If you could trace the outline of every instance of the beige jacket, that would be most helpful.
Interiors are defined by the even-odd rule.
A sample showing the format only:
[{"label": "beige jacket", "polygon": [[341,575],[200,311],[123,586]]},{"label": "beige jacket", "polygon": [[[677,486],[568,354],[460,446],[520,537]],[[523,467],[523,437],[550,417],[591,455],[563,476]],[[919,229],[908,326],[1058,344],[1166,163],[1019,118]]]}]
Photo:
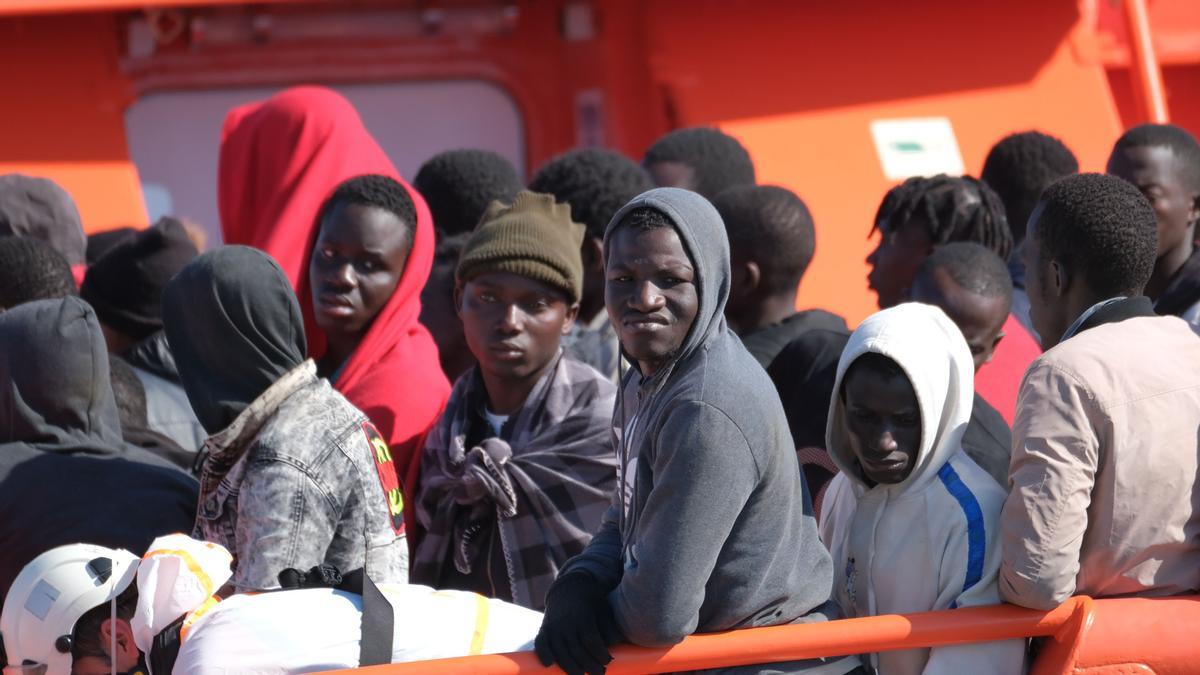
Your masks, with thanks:
[{"label": "beige jacket", "polygon": [[1022,383],[1013,430],[1011,489],[1001,515],[1003,561],[1000,572],[1000,593],[1006,601],[1032,608],[1047,609],[1078,593],[1095,597],[1172,595],[1200,589],[1200,491],[1197,487],[1198,433],[1200,429],[1200,339],[1187,323],[1175,317],[1138,316],[1084,330],[1045,353],[1032,364]]}]

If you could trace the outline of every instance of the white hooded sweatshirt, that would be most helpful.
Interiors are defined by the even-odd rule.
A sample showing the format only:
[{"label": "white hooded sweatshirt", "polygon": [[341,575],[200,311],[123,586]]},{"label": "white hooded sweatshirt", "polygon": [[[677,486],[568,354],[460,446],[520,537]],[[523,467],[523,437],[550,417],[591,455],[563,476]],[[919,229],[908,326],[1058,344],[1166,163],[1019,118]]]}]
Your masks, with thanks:
[{"label": "white hooded sweatshirt", "polygon": [[[820,532],[833,557],[835,571],[834,596],[849,617],[910,613],[1000,603],[997,587],[1000,553],[998,520],[1006,492],[962,451],[961,442],[973,405],[973,366],[971,354],[958,328],[937,307],[911,303],[878,312],[865,320],[852,335],[839,362],[827,430],[828,450],[841,472],[832,481],[825,496]],[[867,351],[885,355],[900,365],[910,380],[919,402],[922,434],[914,468],[904,482],[867,487],[849,441],[841,392],[847,368]],[[1016,640],[872,654],[872,663],[881,675],[973,673],[1019,674],[1023,667],[1024,641]]]}]

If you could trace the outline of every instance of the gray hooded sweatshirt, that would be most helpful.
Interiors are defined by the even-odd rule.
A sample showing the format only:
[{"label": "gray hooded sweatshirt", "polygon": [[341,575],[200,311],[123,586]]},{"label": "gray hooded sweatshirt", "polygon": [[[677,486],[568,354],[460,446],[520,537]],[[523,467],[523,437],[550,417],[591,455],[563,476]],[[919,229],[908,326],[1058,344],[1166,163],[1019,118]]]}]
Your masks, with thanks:
[{"label": "gray hooded sweatshirt", "polygon": [[[669,217],[694,264],[699,306],[694,323],[675,359],[646,379],[635,367],[625,375],[612,430],[622,466],[633,458],[631,507],[624,516],[623,490],[618,489],[599,530],[585,551],[567,563],[562,574],[586,572],[613,588],[608,598],[622,632],[631,643],[646,646],[671,646],[690,634],[836,618],[836,606],[830,602],[833,574],[831,558],[821,542],[790,438],[785,415],[772,382],[724,321],[724,309],[730,289],[730,254],[724,226],[712,204],[691,191],[662,187],[636,197],[613,217],[605,236],[606,250],[616,225],[633,209],[650,206]],[[831,673],[847,672],[857,661],[844,660],[834,663],[811,662],[750,667],[743,672],[797,672],[823,665]]]}]

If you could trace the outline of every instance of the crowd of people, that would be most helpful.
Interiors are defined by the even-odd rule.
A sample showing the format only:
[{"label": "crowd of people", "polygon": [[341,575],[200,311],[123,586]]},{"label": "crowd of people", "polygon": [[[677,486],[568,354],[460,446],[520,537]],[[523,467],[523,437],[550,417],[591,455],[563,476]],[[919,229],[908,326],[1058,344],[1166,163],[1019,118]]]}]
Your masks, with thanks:
[{"label": "crowd of people", "polygon": [[[345,98],[322,87],[298,87],[229,112],[221,136],[219,196],[223,245],[211,249],[181,220],[86,236],[69,195],[48,179],[0,175],[0,663],[72,673],[295,672],[524,649],[570,673],[603,673],[616,643],[667,647],[694,633],[997,604],[1050,609],[1073,595],[1156,597],[1200,592],[1200,250],[1200,144],[1182,127],[1151,124],[1131,128],[1115,142],[1105,174],[1080,173],[1074,154],[1058,139],[1032,130],[998,140],[978,177],[914,176],[888,191],[864,233],[879,236],[867,281],[881,308],[854,329],[828,308],[797,308],[797,291],[816,250],[814,219],[798,194],[758,182],[750,156],[737,140],[711,127],[668,132],[638,162],[610,150],[573,150],[540,166],[527,185],[504,157],[474,148],[441,153],[405,183]],[[1023,673],[1038,645],[1012,640],[734,667],[744,673]]]}]

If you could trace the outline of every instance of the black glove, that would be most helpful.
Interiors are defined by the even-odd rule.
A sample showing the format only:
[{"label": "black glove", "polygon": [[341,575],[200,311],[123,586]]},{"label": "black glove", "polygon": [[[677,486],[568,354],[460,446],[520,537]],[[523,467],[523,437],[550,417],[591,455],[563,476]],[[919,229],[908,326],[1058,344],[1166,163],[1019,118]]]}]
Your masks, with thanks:
[{"label": "black glove", "polygon": [[548,666],[556,663],[569,675],[602,675],[612,658],[607,646],[623,641],[607,599],[608,591],[590,573],[574,572],[564,576],[554,583],[547,595],[546,609],[541,627],[535,641],[535,649],[541,665]]}]

